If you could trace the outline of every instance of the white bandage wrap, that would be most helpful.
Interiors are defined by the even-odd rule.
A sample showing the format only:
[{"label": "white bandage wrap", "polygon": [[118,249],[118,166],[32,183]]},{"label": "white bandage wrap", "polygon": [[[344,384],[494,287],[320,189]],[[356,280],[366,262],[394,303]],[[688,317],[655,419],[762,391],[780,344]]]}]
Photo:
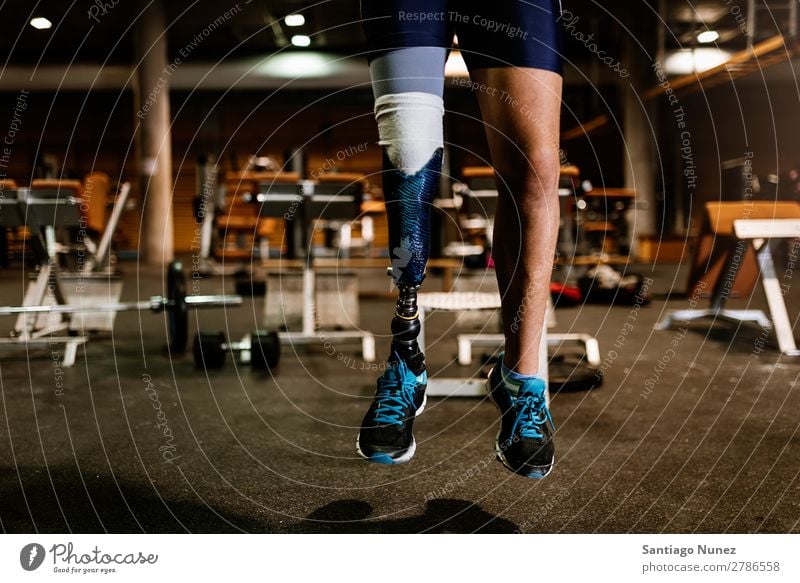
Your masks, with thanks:
[{"label": "white bandage wrap", "polygon": [[427,164],[437,149],[443,147],[443,123],[444,107],[442,98],[437,95],[421,92],[407,92],[379,96],[375,102],[375,112],[380,138],[379,144],[385,147],[387,156],[395,168],[408,175],[415,174]]}]

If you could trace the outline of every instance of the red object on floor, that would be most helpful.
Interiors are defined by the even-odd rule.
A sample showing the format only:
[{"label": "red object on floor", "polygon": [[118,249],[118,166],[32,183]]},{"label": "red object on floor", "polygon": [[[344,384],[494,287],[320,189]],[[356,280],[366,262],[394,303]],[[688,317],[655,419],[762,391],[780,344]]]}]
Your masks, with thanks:
[{"label": "red object on floor", "polygon": [[582,293],[578,287],[556,282],[551,282],[550,287],[550,291],[552,300],[555,305],[569,306],[581,304],[583,298]]}]

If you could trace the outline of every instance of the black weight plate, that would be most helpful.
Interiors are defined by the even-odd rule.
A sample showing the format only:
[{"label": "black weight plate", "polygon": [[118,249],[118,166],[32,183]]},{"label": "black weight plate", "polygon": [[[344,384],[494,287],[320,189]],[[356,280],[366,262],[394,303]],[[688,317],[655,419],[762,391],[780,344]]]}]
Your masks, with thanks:
[{"label": "black weight plate", "polygon": [[266,371],[276,368],[279,364],[281,349],[279,336],[277,332],[265,331],[253,331],[251,337],[251,365],[253,368]]},{"label": "black weight plate", "polygon": [[215,332],[206,332],[200,331],[195,334],[193,345],[193,356],[194,362],[197,368],[209,370],[222,368],[226,360],[226,352],[223,347],[226,342],[226,338],[225,333],[221,331]]},{"label": "black weight plate", "polygon": [[188,341],[188,313],[186,301],[186,282],[181,261],[174,261],[169,264],[167,271],[167,300],[166,313],[168,325],[169,339],[169,349],[171,353],[185,353]]},{"label": "black weight plate", "polygon": [[247,279],[239,279],[235,281],[235,293],[246,298],[248,297],[255,298],[263,297],[266,293],[266,282],[257,280]]},{"label": "black weight plate", "polygon": [[548,369],[548,381],[550,392],[561,392],[584,391],[592,390],[598,388],[602,385],[603,378],[598,370],[581,362],[566,360],[554,360],[550,362]]}]

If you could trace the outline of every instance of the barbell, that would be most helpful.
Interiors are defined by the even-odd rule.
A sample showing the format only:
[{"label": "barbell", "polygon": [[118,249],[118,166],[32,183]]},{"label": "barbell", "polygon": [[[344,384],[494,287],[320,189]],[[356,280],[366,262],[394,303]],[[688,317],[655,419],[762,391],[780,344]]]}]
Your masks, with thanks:
[{"label": "barbell", "polygon": [[167,296],[153,296],[144,301],[136,302],[101,304],[88,306],[64,304],[28,306],[10,306],[0,307],[0,316],[27,314],[72,314],[131,311],[151,311],[155,313],[165,312],[167,316],[170,351],[174,353],[185,352],[188,341],[188,309],[229,307],[242,305],[242,297],[238,295],[200,295],[186,296],[186,280],[181,261],[172,261],[166,271],[167,287]]}]

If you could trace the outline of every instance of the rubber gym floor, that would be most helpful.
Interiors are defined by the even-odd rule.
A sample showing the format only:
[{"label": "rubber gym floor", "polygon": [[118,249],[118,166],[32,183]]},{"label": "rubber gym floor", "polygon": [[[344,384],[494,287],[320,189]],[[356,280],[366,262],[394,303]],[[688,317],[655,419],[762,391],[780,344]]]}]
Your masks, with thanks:
[{"label": "rubber gym floor", "polygon": [[[557,310],[557,331],[589,332],[599,337],[605,372],[604,386],[596,391],[555,394],[551,406],[557,429],[557,465],[550,477],[537,482],[512,475],[494,460],[493,445],[498,415],[493,405],[483,399],[434,399],[416,422],[417,456],[406,466],[389,467],[365,463],[355,454],[355,436],[379,372],[363,364],[354,347],[336,346],[331,356],[320,345],[310,351],[286,347],[275,376],[232,364],[208,374],[195,368],[190,354],[170,359],[164,351],[165,325],[163,315],[120,313],[113,336],[94,338],[79,353],[76,367],[59,372],[48,348],[0,352],[0,525],[5,532],[492,532],[496,533],[679,532],[800,532],[799,362],[779,354],[772,340],[762,349],[761,330],[695,323],[686,330],[653,331],[665,309],[687,308],[687,297],[664,298],[670,287],[683,288],[686,273],[668,265],[638,270],[652,278],[653,303],[644,308],[593,306]],[[262,312],[263,298],[247,298],[242,308],[192,313],[192,328],[223,329],[234,339],[255,327]],[[427,353],[431,375],[467,375],[478,371],[450,365],[456,351],[450,317],[439,313],[429,319],[429,340],[442,336]],[[378,355],[386,356],[391,298],[363,300],[361,323],[378,335]],[[160,272],[124,263],[126,301],[163,292]],[[0,276],[0,303],[20,303],[21,271],[9,270]],[[207,278],[199,283],[202,294],[233,288],[232,279]],[[387,280],[364,276],[366,283],[388,292]],[[787,304],[797,307],[800,290],[788,289]],[[765,308],[764,296],[757,289],[751,305]],[[14,321],[5,317],[0,324],[10,330]],[[425,286],[438,290],[435,276]]]}]

